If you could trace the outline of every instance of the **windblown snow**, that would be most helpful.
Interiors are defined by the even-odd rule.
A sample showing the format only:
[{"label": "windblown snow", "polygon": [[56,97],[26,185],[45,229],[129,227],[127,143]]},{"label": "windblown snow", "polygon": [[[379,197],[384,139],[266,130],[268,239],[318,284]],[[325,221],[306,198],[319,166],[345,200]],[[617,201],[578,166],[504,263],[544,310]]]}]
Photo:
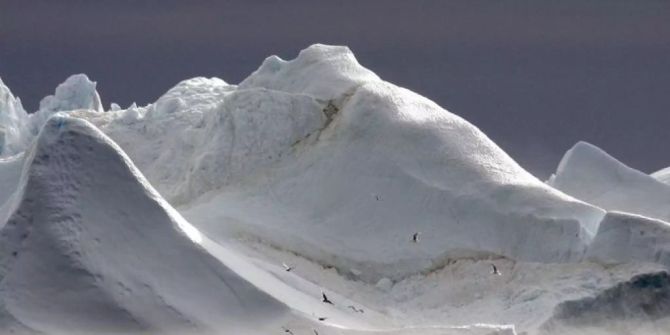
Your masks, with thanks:
[{"label": "windblown snow", "polygon": [[[420,95],[387,82],[359,64],[347,47],[312,45],[291,61],[272,56],[237,86],[220,79],[199,77],[180,82],[151,105],[103,110],[96,84],[83,74],[70,77],[40,104],[40,110],[30,114],[0,81],[0,222],[0,330],[55,334],[88,333],[167,333],[260,334],[541,334],[583,329],[624,334],[634,326],[651,334],[668,321],[670,287],[665,284],[670,238],[669,186],[619,162],[593,146],[581,142],[568,152],[549,183],[543,183],[527,172],[475,126]],[[623,327],[609,328],[602,319],[621,318]],[[640,290],[639,278],[648,278],[654,283]],[[615,309],[629,301],[642,307]],[[659,308],[644,308],[649,301]]]}]

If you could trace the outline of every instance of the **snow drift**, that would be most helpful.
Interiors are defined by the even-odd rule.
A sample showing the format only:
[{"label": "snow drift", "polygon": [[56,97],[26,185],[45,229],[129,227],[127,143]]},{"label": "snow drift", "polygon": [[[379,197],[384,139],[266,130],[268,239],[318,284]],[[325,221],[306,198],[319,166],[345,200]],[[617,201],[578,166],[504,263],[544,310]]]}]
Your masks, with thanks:
[{"label": "snow drift", "polygon": [[611,211],[623,211],[637,214],[666,221],[670,220],[670,186],[663,183],[646,174],[629,167],[612,157],[602,150],[585,142],[579,142],[564,155],[555,174],[549,179],[548,184],[579,199]]},{"label": "snow drift", "polygon": [[[13,213],[0,233],[0,328],[4,330],[31,330],[53,334],[159,331],[168,332],[210,331],[224,329],[232,333],[276,327],[288,311],[285,306],[254,287],[225,267],[197,244],[201,238],[198,231],[189,224],[157,194],[117,145],[87,122],[82,120],[57,116],[50,118],[25,162],[19,192],[13,205]],[[256,323],[253,319],[263,319],[264,323]]]}]

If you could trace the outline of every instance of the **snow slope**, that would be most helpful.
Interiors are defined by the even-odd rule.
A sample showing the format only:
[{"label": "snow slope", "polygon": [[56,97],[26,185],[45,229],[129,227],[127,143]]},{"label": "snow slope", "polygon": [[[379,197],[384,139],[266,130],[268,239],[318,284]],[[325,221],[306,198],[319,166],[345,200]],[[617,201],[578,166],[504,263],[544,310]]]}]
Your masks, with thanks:
[{"label": "snow slope", "polygon": [[[0,329],[27,329],[54,334],[159,331],[165,332],[212,331],[223,327],[229,332],[259,331],[277,328],[287,318],[288,308],[244,280],[197,244],[203,237],[157,194],[121,150],[108,138],[85,121],[57,116],[50,119],[42,131],[24,166],[20,189],[21,195],[14,200],[13,213],[0,233]],[[263,318],[263,323],[253,322]]]},{"label": "snow slope", "polygon": [[[281,62],[274,57],[267,59],[260,69],[240,84],[240,88],[263,88],[281,90],[287,94],[308,94],[317,99],[329,99],[322,103],[322,112],[332,120],[316,133],[295,144],[286,157],[244,185],[230,185],[184,207],[184,215],[213,236],[253,235],[282,249],[288,249],[319,262],[334,266],[346,273],[353,269],[367,279],[376,281],[382,276],[397,278],[435,267],[450,257],[496,254],[523,260],[554,262],[580,259],[604,212],[549,188],[525,171],[474,126],[441,108],[429,100],[379,79],[360,66],[347,48],[316,45],[301,52],[295,60]],[[414,232],[421,232],[421,243],[417,245],[410,241]],[[336,83],[331,86],[323,85],[322,81]]]},{"label": "snow slope", "polygon": [[[530,175],[474,126],[418,95],[384,81],[360,65],[347,47],[315,45],[304,50],[294,59],[286,62],[273,55],[237,87],[217,79],[196,78],[182,82],[150,106],[102,113],[82,110],[71,114],[90,120],[118,143],[169,201],[182,207],[184,215],[219,241],[249,235],[280,248],[294,251],[315,261],[334,266],[345,273],[362,271],[366,280],[377,280],[384,276],[396,278],[437,267],[449,257],[500,255],[528,261],[559,262],[581,259],[604,212],[554,190]],[[409,241],[416,231],[422,234],[420,247]]]},{"label": "snow slope", "polygon": [[555,174],[549,179],[548,184],[572,196],[610,211],[623,211],[637,214],[670,222],[670,186],[659,181],[650,176],[625,165],[598,148],[585,142],[579,142],[564,155]]}]

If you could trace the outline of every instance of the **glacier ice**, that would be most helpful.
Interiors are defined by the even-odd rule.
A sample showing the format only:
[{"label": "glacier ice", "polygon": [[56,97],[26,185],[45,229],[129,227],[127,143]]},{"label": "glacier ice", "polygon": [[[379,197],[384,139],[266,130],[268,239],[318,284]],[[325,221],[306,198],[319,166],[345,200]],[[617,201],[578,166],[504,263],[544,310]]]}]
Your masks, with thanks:
[{"label": "glacier ice", "polygon": [[299,93],[306,94],[318,99],[325,100],[335,99],[350,91],[362,83],[380,80],[376,74],[360,65],[349,48],[342,46],[334,46],[315,44],[301,51],[294,60],[286,61],[276,56],[269,56],[258,69],[239,84],[240,89],[251,88],[264,88],[291,93]]},{"label": "glacier ice", "polygon": [[[123,332],[181,330],[207,331],[227,327],[253,331],[334,334],[515,334],[517,330],[531,334],[577,324],[608,330],[603,324],[574,316],[586,305],[591,316],[607,319],[607,308],[618,308],[630,293],[639,308],[648,294],[635,289],[636,278],[661,278],[668,265],[668,185],[626,166],[592,145],[580,142],[567,153],[550,181],[543,183],[527,172],[475,126],[415,93],[385,81],[359,63],[349,48],[316,44],[305,49],[292,61],[272,56],[238,86],[217,78],[198,77],[181,81],[150,105],[122,108],[114,103],[104,112],[94,83],[84,75],[71,76],[41,103],[38,112],[27,114],[6,86],[0,82],[0,123],[3,144],[0,156],[0,326],[1,330],[83,333],[102,330]],[[619,314],[630,325],[641,320],[656,326],[668,321],[662,309],[650,322],[644,313]],[[335,306],[321,304],[321,290],[327,291]],[[504,275],[491,276],[490,266],[495,263]],[[295,267],[289,272],[280,265],[286,262]],[[411,240],[416,232],[422,237],[416,244]]]},{"label": "glacier ice", "polygon": [[85,74],[77,74],[69,77],[62,83],[57,86],[53,95],[49,95],[41,100],[38,113],[52,114],[61,111],[67,111],[79,109],[88,109],[96,111],[103,111],[100,97],[96,89],[96,83],[91,81]]},{"label": "glacier ice", "polygon": [[670,203],[670,185],[665,184],[648,175],[627,166],[609,155],[604,151],[586,142],[579,142],[564,155],[555,174],[549,179],[548,184],[579,199],[611,211],[622,211],[641,215],[666,221],[670,221],[670,207],[666,206]]},{"label": "glacier ice", "polygon": [[637,215],[619,212],[609,212],[600,224],[599,230],[587,253],[587,258],[606,264],[617,264],[629,262],[655,262],[670,267],[670,224],[666,222],[652,219]]},{"label": "glacier ice", "polygon": [[19,153],[24,149],[28,139],[28,132],[26,131],[28,115],[23,108],[20,99],[16,98],[0,78],[0,157],[13,155]]}]

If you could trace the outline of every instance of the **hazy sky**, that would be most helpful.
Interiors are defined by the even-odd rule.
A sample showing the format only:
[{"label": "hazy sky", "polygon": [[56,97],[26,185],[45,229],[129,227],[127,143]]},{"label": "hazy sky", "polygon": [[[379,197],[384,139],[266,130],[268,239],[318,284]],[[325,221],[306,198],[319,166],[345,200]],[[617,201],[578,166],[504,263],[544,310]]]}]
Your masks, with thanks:
[{"label": "hazy sky", "polygon": [[358,0],[346,1],[150,1],[0,0],[0,78],[22,99],[27,110],[35,110],[40,100],[72,73],[87,73],[97,84],[105,106],[114,101],[124,106],[134,101],[146,105],[182,79],[200,75],[219,77],[236,84],[258,67],[264,58],[272,54],[291,59],[303,48],[315,42],[348,45],[362,64],[387,80],[416,91],[475,124],[532,173],[544,178],[554,170],[562,154],[579,139],[596,144],[631,166],[649,172],[670,165],[670,23],[670,1],[389,1]]}]

